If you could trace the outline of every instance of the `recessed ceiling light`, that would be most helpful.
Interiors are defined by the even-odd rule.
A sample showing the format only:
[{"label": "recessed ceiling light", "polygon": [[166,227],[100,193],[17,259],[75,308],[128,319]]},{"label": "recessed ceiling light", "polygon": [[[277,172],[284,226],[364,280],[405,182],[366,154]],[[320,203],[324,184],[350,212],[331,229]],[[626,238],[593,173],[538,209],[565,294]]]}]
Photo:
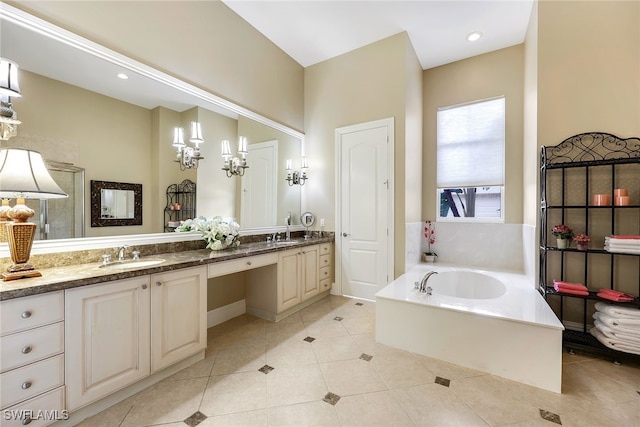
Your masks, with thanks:
[{"label": "recessed ceiling light", "polygon": [[467,40],[471,42],[477,41],[478,40],[482,37],[483,33],[481,32],[472,32],[467,36]]},{"label": "recessed ceiling light", "polygon": [[122,73],[118,73],[117,76],[119,78],[124,80],[128,79],[128,76],[126,74]]}]

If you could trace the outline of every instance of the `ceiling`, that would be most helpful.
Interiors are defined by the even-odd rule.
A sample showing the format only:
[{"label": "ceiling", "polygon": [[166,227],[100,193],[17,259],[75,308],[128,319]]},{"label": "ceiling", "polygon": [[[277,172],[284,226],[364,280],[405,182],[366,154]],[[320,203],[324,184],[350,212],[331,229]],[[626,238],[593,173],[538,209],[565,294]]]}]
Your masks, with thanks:
[{"label": "ceiling", "polygon": [[[407,32],[423,70],[522,43],[524,40],[534,0],[415,0],[411,1],[355,0],[307,0],[285,1],[263,0],[221,0],[230,8],[279,47],[301,65],[307,67],[402,32]],[[468,34],[476,31],[482,32],[484,36],[474,43],[466,40]]]}]

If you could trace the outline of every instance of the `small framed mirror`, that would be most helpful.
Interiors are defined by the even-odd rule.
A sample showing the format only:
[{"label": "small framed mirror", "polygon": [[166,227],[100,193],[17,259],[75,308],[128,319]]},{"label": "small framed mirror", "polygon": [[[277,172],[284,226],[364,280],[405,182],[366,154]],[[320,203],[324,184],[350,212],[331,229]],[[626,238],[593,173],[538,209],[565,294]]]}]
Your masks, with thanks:
[{"label": "small framed mirror", "polygon": [[142,184],[136,184],[91,180],[91,227],[142,225]]}]

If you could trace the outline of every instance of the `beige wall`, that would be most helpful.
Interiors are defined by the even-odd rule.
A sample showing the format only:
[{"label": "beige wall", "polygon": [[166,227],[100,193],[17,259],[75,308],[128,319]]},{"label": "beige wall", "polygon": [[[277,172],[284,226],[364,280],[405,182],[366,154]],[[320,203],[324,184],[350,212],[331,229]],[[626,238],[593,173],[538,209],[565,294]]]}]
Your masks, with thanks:
[{"label": "beige wall", "polygon": [[424,113],[423,192],[422,209],[426,219],[435,219],[437,215],[436,196],[436,113],[438,107],[452,105],[504,95],[506,100],[505,147],[505,222],[520,224],[522,220],[523,107],[524,53],[523,44],[489,53],[427,70],[424,72],[423,91]]},{"label": "beige wall", "polygon": [[[405,243],[405,154],[407,115],[407,91],[409,86],[418,87],[419,83],[407,81],[409,75],[416,77],[415,58],[408,60],[410,43],[406,33],[401,33],[305,69],[305,151],[314,165],[312,177],[303,189],[303,209],[313,211],[318,219],[325,218],[327,230],[335,230],[335,199],[335,129],[341,127],[392,117],[395,121],[394,186],[395,196],[394,222],[395,232],[394,251],[396,276],[404,271]],[[411,102],[412,113],[411,120],[412,145],[415,145],[415,113],[416,107],[415,102]],[[411,70],[407,70],[408,64],[412,64]]]},{"label": "beige wall", "polygon": [[31,1],[19,0],[8,3],[121,53],[168,73],[300,131],[304,130],[303,113],[303,68],[219,0],[201,1]]},{"label": "beige wall", "polygon": [[538,113],[538,99],[537,95],[538,83],[538,10],[536,1],[533,7],[527,31],[524,49],[524,101],[523,112],[524,116],[523,179],[523,223],[532,226],[536,226],[538,222],[538,201],[539,151],[537,135]]}]

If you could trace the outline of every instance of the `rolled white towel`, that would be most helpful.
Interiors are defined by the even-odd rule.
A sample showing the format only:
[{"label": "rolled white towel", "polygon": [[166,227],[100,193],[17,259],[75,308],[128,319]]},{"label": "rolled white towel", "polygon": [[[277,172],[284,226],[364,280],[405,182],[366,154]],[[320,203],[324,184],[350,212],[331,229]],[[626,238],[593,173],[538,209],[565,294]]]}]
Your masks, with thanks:
[{"label": "rolled white towel", "polygon": [[640,239],[630,239],[632,238],[627,239],[617,238],[606,236],[605,237],[605,243],[612,244],[630,245],[638,247],[640,247]]},{"label": "rolled white towel", "polygon": [[609,338],[602,333],[596,326],[590,329],[590,333],[604,345],[612,349],[619,351],[640,355],[640,345],[635,345],[621,340]]},{"label": "rolled white towel", "polygon": [[640,345],[640,330],[638,330],[636,334],[632,333],[628,333],[611,328],[599,320],[594,320],[594,326],[598,328],[603,334],[609,338],[613,339],[617,339],[627,341],[635,345]]},{"label": "rolled white towel", "polygon": [[600,301],[595,303],[594,307],[597,310],[611,316],[622,319],[634,319],[638,320],[638,324],[640,324],[640,309],[625,307],[617,305],[609,304]]}]

